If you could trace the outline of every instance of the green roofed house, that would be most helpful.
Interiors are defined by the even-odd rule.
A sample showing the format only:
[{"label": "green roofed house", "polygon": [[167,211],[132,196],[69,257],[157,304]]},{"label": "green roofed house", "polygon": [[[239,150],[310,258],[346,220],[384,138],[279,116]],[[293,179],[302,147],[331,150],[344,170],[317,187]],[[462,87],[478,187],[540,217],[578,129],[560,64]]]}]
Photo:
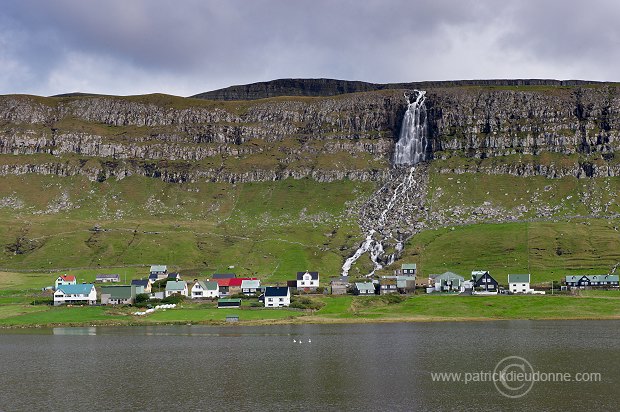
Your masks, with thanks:
[{"label": "green roofed house", "polygon": [[394,275],[399,276],[413,276],[417,275],[417,264],[413,263],[409,264],[402,264],[400,269],[398,269],[394,271]]},{"label": "green roofed house", "polygon": [[200,298],[215,298],[219,297],[219,287],[217,282],[213,281],[201,281],[195,280],[195,281],[191,289],[191,299]]},{"label": "green roofed house", "polygon": [[509,291],[512,293],[531,293],[534,291],[530,287],[530,274],[509,274],[508,277]]},{"label": "green roofed house", "polygon": [[241,299],[230,298],[227,298],[223,299],[219,299],[218,302],[218,308],[240,308],[242,301]]},{"label": "green roofed house", "polygon": [[188,287],[186,281],[175,281],[171,280],[167,281],[164,296],[166,297],[170,296],[174,294],[179,294],[184,296],[188,296]]},{"label": "green roofed house", "polygon": [[446,272],[439,275],[431,275],[430,277],[432,280],[432,284],[434,284],[434,291],[439,292],[443,292],[458,291],[462,292],[464,289],[464,277],[461,276],[452,272]]},{"label": "green roofed house", "polygon": [[375,285],[371,282],[356,282],[354,285],[354,294],[364,296],[375,295]]},{"label": "green roofed house", "polygon": [[119,285],[117,286],[105,286],[101,288],[101,304],[104,305],[131,304],[135,303],[135,298],[137,293],[137,289],[136,285]]}]

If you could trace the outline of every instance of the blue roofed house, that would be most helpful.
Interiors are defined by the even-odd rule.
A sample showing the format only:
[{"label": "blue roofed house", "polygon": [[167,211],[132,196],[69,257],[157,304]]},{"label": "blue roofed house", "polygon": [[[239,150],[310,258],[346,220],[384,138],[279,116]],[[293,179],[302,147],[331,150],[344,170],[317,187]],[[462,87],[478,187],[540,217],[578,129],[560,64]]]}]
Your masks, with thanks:
[{"label": "blue roofed house", "polygon": [[151,288],[152,282],[148,279],[134,279],[131,281],[131,285],[136,286],[136,293],[139,294],[147,293],[151,293]]},{"label": "blue roofed house", "polygon": [[494,294],[498,292],[499,288],[498,282],[490,275],[488,271],[482,270],[476,270],[472,272],[472,278],[474,293],[483,292],[488,294],[492,293]]},{"label": "blue roofed house", "polygon": [[65,304],[85,304],[92,305],[96,304],[97,296],[94,284],[74,284],[72,285],[59,285],[54,294],[54,306],[57,306]]},{"label": "blue roofed house", "polygon": [[290,292],[290,288],[285,286],[266,286],[264,294],[264,303],[265,307],[271,307],[269,308],[278,307],[289,306],[291,297]]},{"label": "blue roofed house", "polygon": [[304,272],[297,272],[296,282],[296,286],[298,290],[311,291],[315,291],[319,286],[319,272],[312,272],[306,271]]}]

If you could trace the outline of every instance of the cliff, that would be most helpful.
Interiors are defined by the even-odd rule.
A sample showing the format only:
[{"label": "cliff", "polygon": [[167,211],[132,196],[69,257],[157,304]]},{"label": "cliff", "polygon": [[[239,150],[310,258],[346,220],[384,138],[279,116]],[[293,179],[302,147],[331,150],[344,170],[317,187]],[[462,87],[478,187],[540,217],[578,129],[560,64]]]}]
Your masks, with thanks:
[{"label": "cliff", "polygon": [[[390,160],[405,109],[402,85],[387,85],[319,79],[303,81],[303,87],[284,81],[270,83],[274,93],[295,88],[301,93],[345,93],[327,97],[294,96],[242,101],[218,101],[159,95],[121,97],[109,96],[71,95],[49,98],[18,95],[0,96],[0,155],[3,159],[0,174],[40,173],[66,175],[85,174],[94,181],[139,174],[174,182],[202,179],[231,182],[263,181],[308,177],[321,182],[346,179],[366,181],[381,181],[389,175]],[[514,80],[504,81],[427,82],[427,101],[430,147],[430,157],[440,164],[443,172],[464,172],[505,173],[525,176],[539,174],[550,177],[573,176],[618,176],[620,169],[616,156],[620,123],[620,97],[617,85],[575,81]],[[346,93],[350,91],[384,86],[384,90]],[[255,86],[244,86],[249,93]]]}]

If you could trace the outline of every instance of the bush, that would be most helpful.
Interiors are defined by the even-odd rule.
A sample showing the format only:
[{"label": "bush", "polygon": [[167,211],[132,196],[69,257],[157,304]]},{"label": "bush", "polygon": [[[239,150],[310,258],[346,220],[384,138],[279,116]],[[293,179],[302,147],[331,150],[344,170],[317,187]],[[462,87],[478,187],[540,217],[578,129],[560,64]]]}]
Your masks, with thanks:
[{"label": "bush", "polygon": [[316,288],[316,293],[319,294],[323,294],[325,291],[325,287],[321,286],[320,286]]},{"label": "bush", "polygon": [[154,290],[161,291],[165,289],[167,281],[167,279],[161,279],[159,280],[158,280],[152,284],[152,289]]},{"label": "bush", "polygon": [[51,298],[35,298],[31,303],[31,305],[52,305],[53,303],[53,299]]},{"label": "bush", "polygon": [[137,304],[149,301],[150,297],[150,294],[144,293],[140,294],[137,294],[135,298],[135,303]]},{"label": "bush", "polygon": [[186,297],[180,294],[173,294],[161,300],[161,303],[168,304],[178,304],[184,301],[185,298]]},{"label": "bush", "polygon": [[250,303],[250,307],[264,307],[264,304],[260,302],[256,301]]},{"label": "bush", "polygon": [[324,306],[324,302],[314,300],[309,297],[303,296],[301,297],[294,297],[289,307],[291,308],[317,310]]}]

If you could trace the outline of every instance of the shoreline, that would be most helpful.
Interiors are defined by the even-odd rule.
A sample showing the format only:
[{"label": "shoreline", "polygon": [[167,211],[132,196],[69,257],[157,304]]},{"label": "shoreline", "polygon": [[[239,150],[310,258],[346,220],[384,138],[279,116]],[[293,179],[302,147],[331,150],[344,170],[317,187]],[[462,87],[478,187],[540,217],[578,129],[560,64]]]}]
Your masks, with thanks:
[{"label": "shoreline", "polygon": [[515,318],[485,317],[468,317],[464,316],[452,317],[389,317],[376,319],[358,318],[333,318],[302,316],[290,319],[256,320],[241,320],[237,322],[215,321],[180,321],[160,322],[156,321],[132,322],[105,321],[56,323],[28,324],[0,325],[0,331],[64,328],[109,327],[137,327],[170,326],[219,326],[236,327],[286,325],[336,325],[359,324],[412,323],[438,323],[457,322],[461,323],[478,322],[519,321],[599,321],[620,320],[620,315],[612,316],[560,317]]}]

